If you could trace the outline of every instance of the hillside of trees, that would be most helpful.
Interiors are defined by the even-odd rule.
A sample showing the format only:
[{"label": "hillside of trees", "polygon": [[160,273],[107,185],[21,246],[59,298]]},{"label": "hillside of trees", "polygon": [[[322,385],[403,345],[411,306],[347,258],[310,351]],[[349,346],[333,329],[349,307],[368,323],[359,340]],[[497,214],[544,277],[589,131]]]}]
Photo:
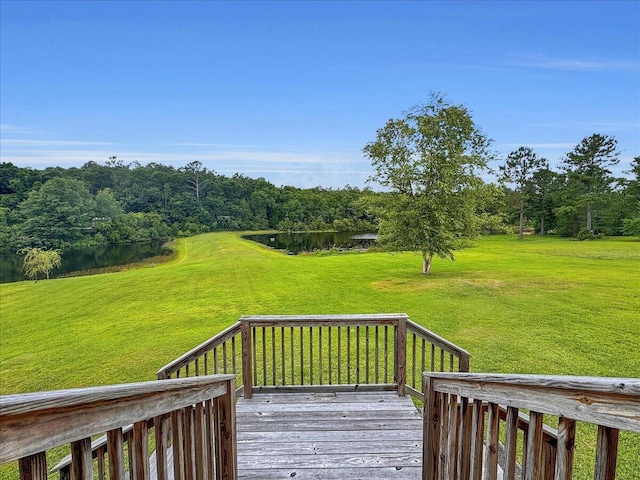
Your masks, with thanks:
[{"label": "hillside of trees", "polygon": [[153,163],[148,165],[126,164],[114,158],[102,165],[91,161],[80,168],[49,168],[42,170],[18,167],[10,163],[0,163],[0,243],[3,253],[28,247],[63,248],[70,245],[159,241],[216,230],[254,230],[275,229],[285,231],[326,230],[376,230],[375,219],[364,210],[361,199],[368,191],[348,187],[337,190],[314,188],[277,187],[263,179],[252,179],[239,174],[227,178],[205,169],[199,161],[180,168]]},{"label": "hillside of trees", "polygon": [[[18,167],[10,163],[0,163],[0,251],[6,253],[28,247],[61,248],[71,245],[160,241],[216,230],[255,230],[274,229],[284,231],[330,230],[377,230],[376,205],[386,194],[348,187],[340,189],[277,187],[264,179],[254,179],[238,174],[228,178],[208,170],[198,161],[179,168],[158,164],[125,164],[114,157],[103,164],[89,162],[79,168],[48,168],[41,170]],[[615,178],[609,168],[619,162],[614,138],[595,134],[586,138],[567,154],[558,172],[549,168],[549,162],[525,146],[512,152],[498,169],[502,173],[499,184],[485,183],[485,204],[476,214],[486,233],[497,232],[521,223],[539,233],[591,239],[599,235],[640,235],[640,157],[635,157],[626,170],[628,177]]]}]

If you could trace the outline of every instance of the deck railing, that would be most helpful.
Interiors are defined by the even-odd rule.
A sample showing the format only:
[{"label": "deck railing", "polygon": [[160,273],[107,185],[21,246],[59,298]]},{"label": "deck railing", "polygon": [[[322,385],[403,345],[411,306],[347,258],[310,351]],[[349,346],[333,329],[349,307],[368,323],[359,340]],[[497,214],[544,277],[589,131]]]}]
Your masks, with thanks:
[{"label": "deck railing", "polygon": [[[516,463],[520,458],[523,471],[523,480],[538,480],[543,479],[566,480],[572,479],[576,421],[583,421],[597,426],[594,479],[599,480],[615,479],[619,429],[640,432],[640,380],[634,379],[454,373],[425,373],[423,377],[424,407],[423,478],[427,480],[450,479],[495,480],[497,476],[501,423],[504,418],[504,453],[503,478],[509,480],[515,479]],[[548,451],[543,424],[544,414],[558,416],[557,445],[553,456],[544,453]],[[527,432],[521,451],[518,451],[517,431],[521,422],[520,409],[529,410]],[[500,414],[501,407],[507,411],[505,415]]]},{"label": "deck railing", "polygon": [[[20,479],[46,480],[48,472],[46,453],[51,448],[71,444],[71,458],[57,467],[62,478],[89,480],[96,478],[115,480],[148,480],[153,470],[157,480],[166,480],[171,476],[168,470],[173,463],[173,478],[183,480],[236,479],[237,473],[235,414],[235,375],[215,375],[200,378],[180,379],[5,396],[0,398],[0,463],[19,460]],[[151,466],[149,453],[150,437],[155,441],[154,462]],[[96,440],[92,448],[91,437],[106,433],[106,438]]]},{"label": "deck railing", "polygon": [[293,391],[396,390],[401,395],[408,393],[422,400],[421,374],[424,370],[445,371],[469,371],[469,355],[466,351],[411,321],[406,314],[350,315],[274,316],[244,316],[238,322],[162,368],[157,374],[160,379],[200,375],[214,372],[235,373],[246,398],[251,398],[254,392]]}]

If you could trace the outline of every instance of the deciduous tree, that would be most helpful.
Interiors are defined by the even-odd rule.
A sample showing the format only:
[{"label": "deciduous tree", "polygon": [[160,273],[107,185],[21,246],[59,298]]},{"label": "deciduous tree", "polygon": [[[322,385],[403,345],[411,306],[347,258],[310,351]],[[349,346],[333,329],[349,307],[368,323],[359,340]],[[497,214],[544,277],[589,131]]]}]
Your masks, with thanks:
[{"label": "deciduous tree", "polygon": [[26,277],[37,280],[39,275],[44,274],[48,280],[49,279],[50,273],[54,268],[60,267],[61,263],[60,250],[50,250],[38,248],[28,248],[20,251],[25,255],[23,261],[23,270]]},{"label": "deciduous tree", "polygon": [[478,174],[487,167],[490,141],[475,124],[467,107],[450,104],[442,94],[432,93],[428,103],[414,107],[401,118],[389,120],[384,127],[378,130],[376,140],[364,146],[364,153],[371,160],[375,173],[371,179],[390,191],[380,209],[380,243],[388,249],[399,251],[404,250],[421,252],[423,261],[423,274],[429,274],[434,255],[453,259],[454,251],[469,245],[471,240],[479,234],[478,208],[482,202],[482,181]]}]

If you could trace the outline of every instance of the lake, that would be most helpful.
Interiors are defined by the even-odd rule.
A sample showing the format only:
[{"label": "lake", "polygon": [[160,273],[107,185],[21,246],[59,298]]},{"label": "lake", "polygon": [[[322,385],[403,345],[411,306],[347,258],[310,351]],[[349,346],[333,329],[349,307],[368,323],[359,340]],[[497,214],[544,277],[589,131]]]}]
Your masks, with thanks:
[{"label": "lake", "polygon": [[[104,245],[92,247],[68,248],[63,251],[61,267],[53,270],[50,278],[60,277],[71,272],[96,269],[139,262],[150,257],[169,255],[173,252],[167,246],[150,244],[125,244],[121,245]],[[0,283],[5,283],[25,280],[22,270],[22,256],[14,254],[0,255]]]},{"label": "lake", "polygon": [[373,246],[376,242],[377,234],[373,232],[302,232],[300,233],[280,233],[249,235],[244,235],[243,238],[257,242],[279,250],[283,250],[290,254],[297,254],[303,252],[311,252],[319,250],[329,250],[333,248],[342,249],[365,249]]}]

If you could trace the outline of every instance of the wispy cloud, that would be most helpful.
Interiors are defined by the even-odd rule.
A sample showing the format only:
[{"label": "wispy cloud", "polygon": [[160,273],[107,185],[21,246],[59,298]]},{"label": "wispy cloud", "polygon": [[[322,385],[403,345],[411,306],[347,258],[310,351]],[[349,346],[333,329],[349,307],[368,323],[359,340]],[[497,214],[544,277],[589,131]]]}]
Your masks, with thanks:
[{"label": "wispy cloud", "polygon": [[110,142],[98,142],[78,141],[56,140],[42,140],[20,139],[9,139],[1,138],[0,143],[3,145],[17,147],[34,147],[61,146],[72,147],[70,146],[108,145],[114,145]]},{"label": "wispy cloud", "polygon": [[101,164],[114,154],[125,163],[138,162],[144,165],[152,162],[173,166],[178,168],[194,161],[199,161],[207,168],[223,175],[230,175],[238,173],[254,177],[263,177],[278,185],[293,185],[305,188],[321,185],[327,187],[338,188],[348,184],[362,186],[371,172],[367,160],[363,159],[360,153],[329,151],[303,152],[260,150],[247,150],[245,145],[242,150],[224,149],[217,150],[204,148],[176,149],[161,152],[122,150],[115,148],[105,149],[106,145],[114,147],[110,142],[34,141],[9,142],[4,144],[1,154],[1,161],[36,168],[42,168],[50,166],[79,167],[91,160]]},{"label": "wispy cloud", "polygon": [[567,58],[555,58],[538,55],[530,55],[525,55],[521,58],[512,60],[508,62],[509,65],[519,67],[555,70],[593,72],[612,72],[635,71],[640,70],[640,62],[636,59],[631,60],[623,59],[589,59]]}]

